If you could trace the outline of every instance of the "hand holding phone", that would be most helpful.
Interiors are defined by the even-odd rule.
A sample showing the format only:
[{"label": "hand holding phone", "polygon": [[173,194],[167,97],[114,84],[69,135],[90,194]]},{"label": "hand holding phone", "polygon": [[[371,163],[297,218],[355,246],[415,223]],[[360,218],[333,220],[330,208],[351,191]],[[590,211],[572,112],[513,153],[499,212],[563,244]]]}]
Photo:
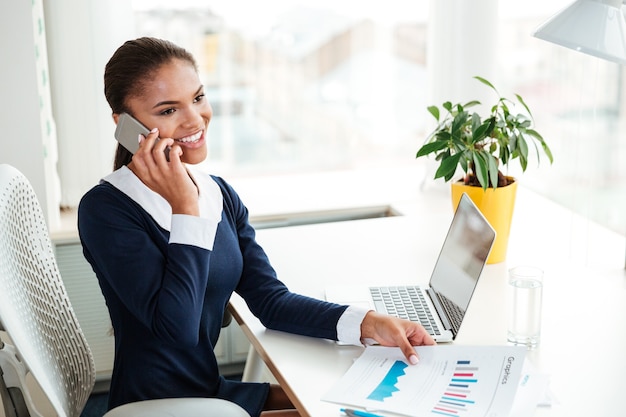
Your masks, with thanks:
[{"label": "hand holding phone", "polygon": [[[118,142],[134,155],[139,147],[138,137],[141,133],[145,138],[150,132],[150,130],[133,117],[127,113],[121,113],[119,117],[115,132],[115,137]],[[166,158],[169,163],[169,156],[170,146],[165,149]],[[159,138],[155,139],[158,143]]]}]

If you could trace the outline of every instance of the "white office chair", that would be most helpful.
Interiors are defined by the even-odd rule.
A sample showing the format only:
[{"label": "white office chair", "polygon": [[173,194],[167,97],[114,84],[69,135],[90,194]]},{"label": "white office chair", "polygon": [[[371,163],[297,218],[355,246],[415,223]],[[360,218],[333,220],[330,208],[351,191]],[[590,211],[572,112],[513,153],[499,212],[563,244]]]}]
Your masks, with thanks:
[{"label": "white office chair", "polygon": [[[0,164],[0,329],[6,331],[11,342],[0,340],[0,395],[6,417],[44,417],[38,410],[26,384],[26,376],[30,373],[40,386],[59,417],[79,417],[93,388],[95,380],[95,369],[90,349],[74,313],[59,272],[43,214],[33,189],[28,181],[17,169],[5,164]],[[177,398],[145,401],[123,405],[108,412],[105,417],[149,416],[220,417],[250,417],[243,409],[234,403],[218,399],[198,398]]]}]

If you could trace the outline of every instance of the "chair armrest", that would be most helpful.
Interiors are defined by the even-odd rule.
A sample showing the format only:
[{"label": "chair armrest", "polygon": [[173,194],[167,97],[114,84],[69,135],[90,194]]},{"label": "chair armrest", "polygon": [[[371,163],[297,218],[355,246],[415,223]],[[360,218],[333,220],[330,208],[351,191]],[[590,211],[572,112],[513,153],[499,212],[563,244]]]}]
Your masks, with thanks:
[{"label": "chair armrest", "polygon": [[106,413],[103,417],[250,417],[248,413],[238,405],[232,402],[220,399],[212,398],[173,398],[169,399],[161,399],[140,401],[119,406]]}]

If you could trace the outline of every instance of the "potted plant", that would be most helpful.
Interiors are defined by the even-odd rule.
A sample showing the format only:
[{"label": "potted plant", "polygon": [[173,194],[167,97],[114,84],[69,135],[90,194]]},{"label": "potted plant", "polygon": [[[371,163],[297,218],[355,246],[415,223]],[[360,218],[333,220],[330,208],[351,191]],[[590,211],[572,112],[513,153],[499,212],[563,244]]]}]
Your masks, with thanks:
[{"label": "potted plant", "polygon": [[437,126],[428,136],[425,143],[417,152],[416,158],[429,155],[434,155],[439,164],[434,179],[441,178],[448,182],[452,180],[459,168],[464,172],[463,178],[451,182],[453,208],[457,206],[462,193],[466,192],[496,230],[497,238],[487,263],[497,263],[505,259],[517,185],[515,178],[504,174],[501,170],[515,160],[519,161],[522,171],[526,170],[532,148],[538,162],[542,150],[552,164],[553,157],[550,149],[543,138],[534,128],[534,120],[529,108],[520,95],[516,94],[517,101],[527,113],[513,112],[515,102],[501,96],[495,87],[487,80],[478,76],[473,77],[494,91],[497,96],[497,100],[484,117],[469,109],[482,103],[475,100],[463,104],[447,101],[442,104],[443,115],[438,106],[429,106],[428,111],[437,121]]}]

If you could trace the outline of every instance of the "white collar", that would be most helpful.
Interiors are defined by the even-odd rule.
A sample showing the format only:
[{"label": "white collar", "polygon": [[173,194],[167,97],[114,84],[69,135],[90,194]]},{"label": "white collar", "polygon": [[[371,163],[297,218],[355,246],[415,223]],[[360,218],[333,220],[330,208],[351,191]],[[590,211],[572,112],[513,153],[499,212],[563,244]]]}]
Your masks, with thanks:
[{"label": "white collar", "polygon": [[[150,214],[153,219],[163,228],[169,231],[171,230],[171,218],[172,214],[170,205],[162,196],[148,188],[126,165],[103,178],[101,182],[107,182],[128,196],[137,203]],[[188,169],[199,190],[199,200],[200,218],[206,218],[213,219],[219,222],[223,205],[223,197],[220,188],[210,175],[187,166]]]}]

